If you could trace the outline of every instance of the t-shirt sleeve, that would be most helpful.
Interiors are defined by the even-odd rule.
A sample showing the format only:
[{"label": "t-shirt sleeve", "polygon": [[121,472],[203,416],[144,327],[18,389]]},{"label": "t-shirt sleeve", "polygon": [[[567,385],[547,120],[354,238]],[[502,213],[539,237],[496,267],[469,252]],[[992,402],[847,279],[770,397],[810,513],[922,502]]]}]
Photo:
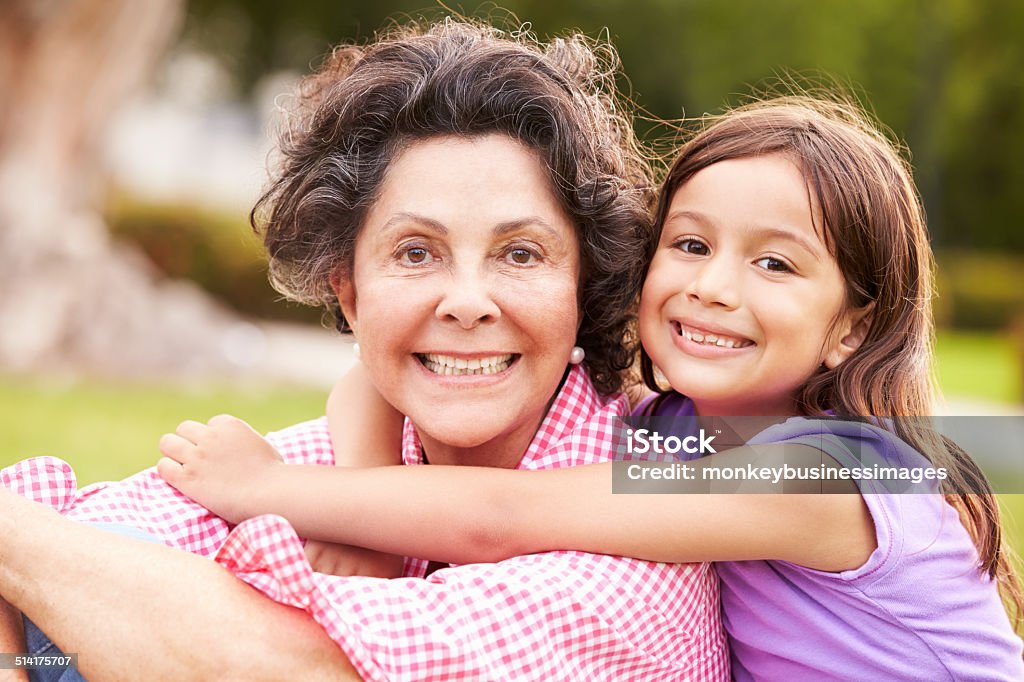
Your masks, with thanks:
[{"label": "t-shirt sleeve", "polygon": [[923,550],[931,539],[937,536],[943,515],[951,511],[938,490],[938,480],[934,479],[936,468],[919,453],[893,433],[874,425],[835,419],[794,419],[767,430],[750,442],[803,445],[817,449],[851,472],[851,477],[860,492],[874,524],[876,548],[861,567],[838,573],[820,573],[856,585],[863,585],[883,578],[899,564],[906,553]]}]

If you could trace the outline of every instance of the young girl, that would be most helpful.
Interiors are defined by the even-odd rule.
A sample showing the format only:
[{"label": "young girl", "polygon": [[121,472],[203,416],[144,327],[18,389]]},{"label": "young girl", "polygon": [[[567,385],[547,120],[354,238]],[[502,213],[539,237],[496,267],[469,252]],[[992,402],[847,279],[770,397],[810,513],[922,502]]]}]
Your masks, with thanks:
[{"label": "young girl", "polygon": [[[660,236],[653,246],[639,309],[643,375],[648,386],[658,391],[656,368],[672,388],[639,406],[642,415],[775,415],[777,423],[757,435],[758,449],[741,448],[701,458],[700,466],[726,466],[742,457],[823,461],[822,453],[849,467],[856,451],[894,468],[929,464],[947,472],[948,494],[891,494],[871,480],[846,481],[845,494],[761,495],[612,495],[610,464],[536,473],[432,466],[323,471],[281,465],[270,447],[242,422],[223,419],[186,439],[164,439],[161,474],[182,491],[231,521],[269,512],[283,515],[305,536],[447,562],[496,561],[513,555],[567,548],[669,562],[716,561],[722,585],[722,602],[736,679],[1024,679],[1021,649],[1000,600],[999,587],[1019,607],[1020,595],[1001,540],[997,508],[983,477],[970,458],[906,418],[931,414],[931,256],[923,215],[908,169],[893,146],[850,105],[798,97],[764,101],[731,111],[707,126],[683,147],[665,182],[657,214]],[[334,408],[332,428],[345,416]],[[805,419],[829,415],[850,420]]]}]

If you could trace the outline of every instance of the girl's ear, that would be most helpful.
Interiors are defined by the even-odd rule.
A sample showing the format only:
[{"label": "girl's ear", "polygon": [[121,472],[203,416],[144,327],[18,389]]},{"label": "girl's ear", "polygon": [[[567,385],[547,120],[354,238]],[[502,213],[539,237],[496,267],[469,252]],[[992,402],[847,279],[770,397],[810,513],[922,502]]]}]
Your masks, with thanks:
[{"label": "girl's ear", "polygon": [[346,321],[355,334],[357,327],[356,292],[350,276],[340,268],[330,275],[330,284],[335,294],[342,312]]},{"label": "girl's ear", "polygon": [[823,361],[826,367],[833,369],[849,358],[861,345],[864,341],[870,328],[875,303],[871,302],[864,307],[848,311],[844,314],[841,323],[837,328],[832,347],[827,352]]}]

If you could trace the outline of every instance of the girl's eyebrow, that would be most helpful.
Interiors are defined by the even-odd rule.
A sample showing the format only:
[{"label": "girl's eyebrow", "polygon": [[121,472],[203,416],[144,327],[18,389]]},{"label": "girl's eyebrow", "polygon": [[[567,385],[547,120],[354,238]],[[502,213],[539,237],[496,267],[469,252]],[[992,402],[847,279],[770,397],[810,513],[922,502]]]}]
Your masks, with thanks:
[{"label": "girl's eyebrow", "polygon": [[[760,240],[779,239],[791,242],[809,254],[817,260],[821,262],[821,257],[811,242],[798,232],[780,227],[760,227],[752,226],[747,231]],[[715,221],[701,212],[689,210],[672,211],[663,222],[667,224],[675,220],[690,220],[710,228],[716,228]]]},{"label": "girl's eyebrow", "polygon": [[690,210],[677,210],[669,213],[664,220],[664,225],[676,220],[685,219],[706,225],[713,226],[713,221],[702,213]]},{"label": "girl's eyebrow", "polygon": [[755,235],[764,239],[780,239],[792,242],[808,253],[817,260],[821,260],[820,256],[809,241],[804,237],[798,233],[781,228],[754,228]]}]

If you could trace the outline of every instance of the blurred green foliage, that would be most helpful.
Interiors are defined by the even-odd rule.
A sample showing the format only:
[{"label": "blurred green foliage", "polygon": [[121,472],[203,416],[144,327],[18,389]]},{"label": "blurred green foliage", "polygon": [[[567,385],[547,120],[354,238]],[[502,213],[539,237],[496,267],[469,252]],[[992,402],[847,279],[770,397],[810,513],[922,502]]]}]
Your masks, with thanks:
[{"label": "blurred green foliage", "polygon": [[338,0],[307,0],[296,4],[269,0],[190,0],[185,42],[218,56],[233,75],[240,94],[247,93],[263,75],[281,70],[309,72],[334,43],[366,39],[397,13],[441,17],[447,8],[512,26],[526,20],[537,34],[544,38],[578,28],[595,37],[605,30],[619,50],[635,101],[663,119],[717,112],[751,94],[752,87],[785,73],[826,73],[866,95],[877,116],[912,148],[914,165],[937,246],[1024,251],[1024,231],[1015,226],[1024,209],[1024,177],[1024,115],[1024,4],[1016,0],[852,0],[845,2],[734,0],[504,0],[498,4],[478,0],[432,5],[424,0],[379,0],[373,3]]},{"label": "blurred green foliage", "polygon": [[937,301],[936,314],[940,322],[959,328],[984,329],[1014,329],[1014,337],[1020,346],[1019,350],[1024,357],[1024,262],[1024,256],[988,251],[981,252],[962,249],[941,250],[937,255],[937,288],[939,296]]},{"label": "blurred green foliage", "polygon": [[106,213],[108,225],[115,238],[136,244],[161,273],[169,277],[190,279],[240,312],[264,318],[317,323],[323,314],[318,310],[299,304],[282,305],[282,296],[274,291],[268,281],[266,259],[260,239],[251,231],[244,215],[221,212],[192,205],[153,202],[136,199],[122,193],[114,196],[108,203]]}]

